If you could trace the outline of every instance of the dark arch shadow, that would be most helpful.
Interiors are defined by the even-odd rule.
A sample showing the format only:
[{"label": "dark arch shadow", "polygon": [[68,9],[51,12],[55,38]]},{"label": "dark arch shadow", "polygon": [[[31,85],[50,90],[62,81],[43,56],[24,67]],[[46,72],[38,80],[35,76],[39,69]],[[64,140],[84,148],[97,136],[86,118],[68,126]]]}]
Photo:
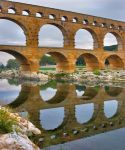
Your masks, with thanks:
[{"label": "dark arch shadow", "polygon": [[120,87],[111,87],[105,86],[105,90],[106,92],[109,96],[114,97],[120,95],[120,93],[121,93],[123,89]]},{"label": "dark arch shadow", "polygon": [[[108,65],[106,66],[112,69],[124,69],[124,64],[122,60],[118,55],[115,54],[113,55],[108,56],[105,60],[105,65]],[[107,62],[109,64],[106,64],[106,60]]]},{"label": "dark arch shadow", "polygon": [[99,63],[98,59],[95,55],[88,53],[84,53],[82,54],[77,58],[80,59],[78,58],[83,58],[86,64],[87,71],[88,70],[92,70],[99,69]]}]

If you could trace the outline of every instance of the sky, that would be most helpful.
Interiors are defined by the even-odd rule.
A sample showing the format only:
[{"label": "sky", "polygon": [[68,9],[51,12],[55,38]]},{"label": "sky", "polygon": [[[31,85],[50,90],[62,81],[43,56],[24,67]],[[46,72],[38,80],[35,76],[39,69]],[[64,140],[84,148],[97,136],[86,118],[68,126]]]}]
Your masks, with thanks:
[{"label": "sky", "polygon": [[[39,5],[49,7],[61,9],[71,11],[94,15],[117,20],[125,21],[125,0],[67,0],[26,0],[11,0],[11,1],[28,3],[31,4]],[[23,31],[15,24],[9,21],[1,19],[0,22],[0,44],[13,44],[17,45],[18,44],[25,45],[25,37]],[[42,46],[48,45],[53,46],[57,46],[62,45],[61,41],[63,37],[62,38],[62,33],[57,29],[56,28],[52,28],[52,26],[48,27],[48,29],[46,25],[46,27],[42,28],[40,33],[39,36],[39,44]],[[91,42],[90,35],[87,36],[88,33],[86,33],[82,31],[82,32],[77,33],[78,39],[77,37],[76,43],[76,47],[81,49],[82,45],[89,49],[93,46],[89,43]],[[11,58],[10,55],[6,55],[2,52],[0,55],[0,62],[6,64],[6,61]],[[106,40],[107,45],[110,45],[111,42],[115,42],[112,45],[116,43],[116,39],[114,39],[110,34],[107,38],[107,42]],[[53,32],[55,32],[54,36]],[[85,39],[83,38],[86,37]]]}]

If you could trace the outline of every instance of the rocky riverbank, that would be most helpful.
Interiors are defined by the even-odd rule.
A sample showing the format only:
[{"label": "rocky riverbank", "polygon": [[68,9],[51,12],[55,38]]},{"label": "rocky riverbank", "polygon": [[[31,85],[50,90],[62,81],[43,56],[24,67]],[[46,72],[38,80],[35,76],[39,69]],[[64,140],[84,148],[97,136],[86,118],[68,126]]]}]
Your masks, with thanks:
[{"label": "rocky riverbank", "polygon": [[104,83],[115,82],[113,83],[121,82],[125,82],[125,70],[118,70],[120,71],[114,70],[102,70],[100,71],[98,70],[94,72],[85,71],[83,72],[77,72],[70,74],[66,74],[62,73],[53,75],[51,74],[48,76],[52,76],[53,80],[54,79],[69,81],[83,83]]},{"label": "rocky riverbank", "polygon": [[17,70],[7,70],[0,73],[0,78],[4,79],[3,78],[9,79],[13,78],[17,78],[21,80],[25,80],[36,81],[42,81],[40,82],[44,81],[48,81],[49,78],[48,75],[41,73],[37,73],[35,72],[31,74],[29,73],[21,73]]},{"label": "rocky riverbank", "polygon": [[[28,137],[29,134],[33,134],[36,135],[41,134],[41,131],[35,127],[32,123],[25,119],[21,117],[17,114],[9,112],[8,110],[2,107],[0,107],[0,140],[0,150],[40,150]],[[9,132],[10,131],[12,132]]]},{"label": "rocky riverbank", "polygon": [[21,80],[22,81],[29,81],[27,80],[38,82],[48,82],[50,80],[59,80],[75,82],[82,83],[101,83],[107,83],[111,82],[116,83],[120,82],[124,83],[125,81],[125,70],[96,70],[92,72],[88,71],[78,71],[74,73],[70,74],[61,72],[59,73],[54,72],[40,73],[35,73],[35,72],[31,74],[26,73],[22,74],[21,74],[17,71],[13,70],[9,70],[0,73],[0,78],[7,78],[5,79],[12,78],[17,78]]}]

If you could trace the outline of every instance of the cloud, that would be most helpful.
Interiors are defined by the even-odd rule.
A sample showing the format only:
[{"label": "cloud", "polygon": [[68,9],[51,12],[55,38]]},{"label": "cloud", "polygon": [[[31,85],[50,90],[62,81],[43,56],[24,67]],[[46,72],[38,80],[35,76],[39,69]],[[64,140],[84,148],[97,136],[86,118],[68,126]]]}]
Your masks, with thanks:
[{"label": "cloud", "polygon": [[124,5],[125,7],[125,1],[123,0],[67,0],[41,0],[43,1],[37,0],[26,0],[28,1],[22,0],[10,0],[13,1],[18,2],[22,2],[31,4],[44,6],[67,10],[79,12],[83,13],[88,14],[99,16],[115,19],[121,20],[125,21],[125,17],[124,16],[125,10]]}]

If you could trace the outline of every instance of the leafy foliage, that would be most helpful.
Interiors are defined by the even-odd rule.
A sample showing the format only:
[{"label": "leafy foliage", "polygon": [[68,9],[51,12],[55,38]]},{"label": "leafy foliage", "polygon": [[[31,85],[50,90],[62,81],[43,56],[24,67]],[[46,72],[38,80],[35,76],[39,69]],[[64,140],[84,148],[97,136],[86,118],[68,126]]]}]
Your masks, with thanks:
[{"label": "leafy foliage", "polygon": [[97,69],[96,69],[92,72],[96,75],[100,75],[101,74],[99,70]]},{"label": "leafy foliage", "polygon": [[1,108],[0,111],[0,133],[9,133],[13,131],[13,126],[16,125],[17,125],[17,121],[14,117],[10,115],[10,113],[7,109],[3,108]]},{"label": "leafy foliage", "polygon": [[43,64],[43,66],[50,65],[56,65],[56,63],[55,59],[51,56],[44,55],[41,59],[40,63],[41,67]]},{"label": "leafy foliage", "polygon": [[118,45],[112,45],[110,46],[104,46],[104,50],[111,51],[117,51],[118,49]]},{"label": "leafy foliage", "polygon": [[6,66],[7,69],[19,69],[19,65],[20,67],[19,63],[16,63],[18,62],[14,59],[9,59]]}]

